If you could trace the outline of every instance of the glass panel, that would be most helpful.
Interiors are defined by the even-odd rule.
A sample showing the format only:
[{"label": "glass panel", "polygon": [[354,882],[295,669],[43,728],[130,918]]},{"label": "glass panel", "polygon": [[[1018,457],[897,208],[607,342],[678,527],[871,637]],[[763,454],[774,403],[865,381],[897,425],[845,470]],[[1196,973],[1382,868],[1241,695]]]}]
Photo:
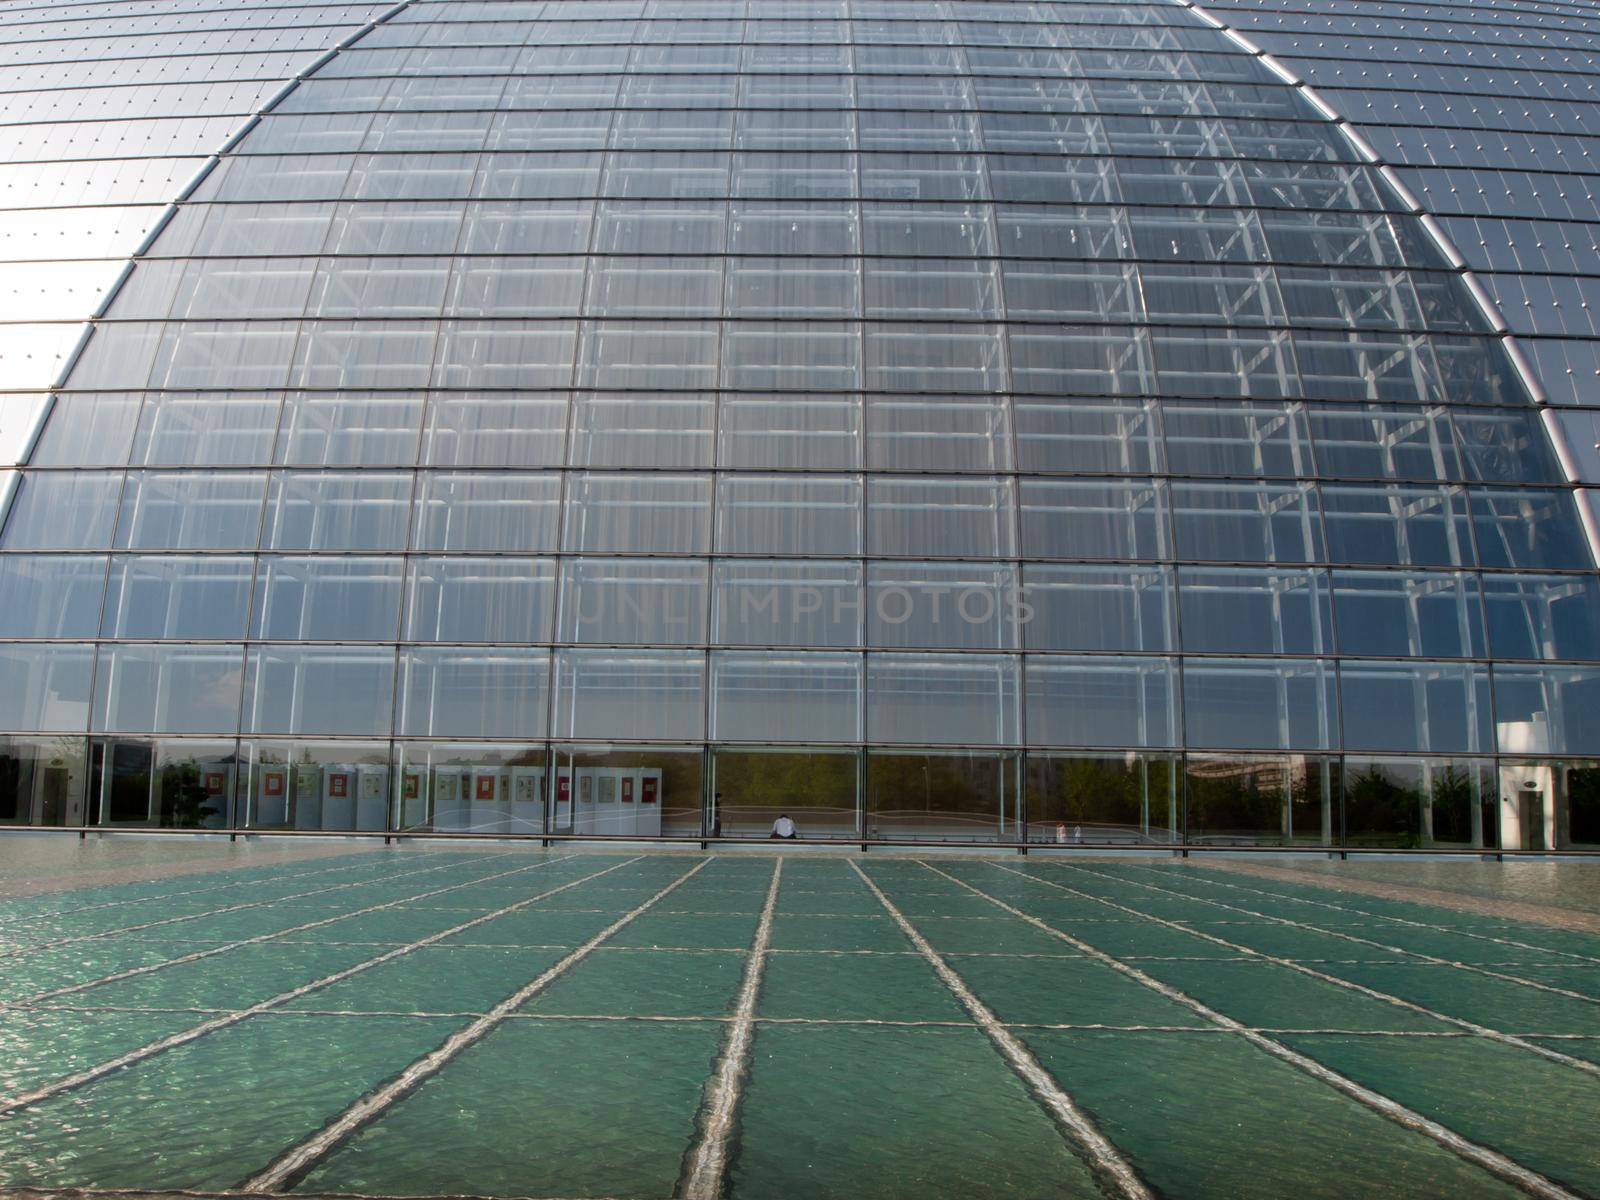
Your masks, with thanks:
[{"label": "glass panel", "polygon": [[548,713],[549,677],[549,652],[538,650],[473,651],[429,648],[405,650],[400,663],[402,691],[399,733],[403,735],[437,736],[540,737],[545,733]]},{"label": "glass panel", "polygon": [[1021,486],[1023,552],[1028,558],[1103,559],[1137,560],[1168,557],[1165,486],[1149,479],[1115,482],[1023,480]]},{"label": "glass panel", "polygon": [[21,478],[0,538],[0,547],[9,550],[44,549],[99,549],[110,545],[122,484],[122,472],[76,472],[28,471]]},{"label": "glass panel", "polygon": [[[718,328],[716,322],[608,321],[586,322],[576,384],[583,388],[641,390],[697,390],[717,387]],[[553,379],[545,386],[558,386],[569,382],[564,372],[559,380]]]},{"label": "glass panel", "polygon": [[1591,568],[1595,562],[1578,520],[1573,494],[1567,491],[1544,491],[1535,489],[1497,490],[1478,488],[1471,495],[1473,525],[1479,555],[1484,566],[1529,569]]},{"label": "glass panel", "polygon": [[712,738],[722,741],[854,742],[860,739],[861,691],[861,661],[858,655],[818,654],[772,654],[756,652],[724,651],[712,654]]},{"label": "glass panel", "polygon": [[712,480],[709,476],[650,476],[575,474],[570,478],[563,546],[569,551],[639,553],[663,552],[704,553],[709,549]]},{"label": "glass panel", "polygon": [[715,403],[711,395],[668,393],[633,395],[622,393],[579,393],[575,401],[571,465],[581,467],[689,468],[711,466]]},{"label": "glass panel", "polygon": [[1031,399],[1019,397],[1014,401],[1018,465],[1023,470],[1051,473],[1140,474],[1164,469],[1164,455],[1156,404],[1152,401],[1118,400],[1096,402],[1074,398],[1069,402],[1051,398]]},{"label": "glass panel", "polygon": [[1293,755],[1277,757],[1229,757],[1189,754],[1185,761],[1186,840],[1192,843],[1216,845],[1337,845],[1340,835],[1338,816],[1339,771],[1336,759]]},{"label": "glass panel", "polygon": [[1600,659],[1600,582],[1587,576],[1487,575],[1483,584],[1491,648],[1496,658],[1575,659]]},{"label": "glass panel", "polygon": [[19,732],[52,731],[83,733],[88,725],[93,648],[86,645],[48,644],[0,644],[0,728]]},{"label": "glass panel", "polygon": [[56,396],[51,404],[48,419],[28,462],[31,466],[50,467],[122,466],[127,464],[130,444],[143,397],[140,393],[67,393]]},{"label": "glass panel", "polygon": [[254,563],[247,557],[119,556],[112,562],[101,627],[102,635],[121,638],[220,640],[243,638]]},{"label": "glass panel", "polygon": [[1501,754],[1600,754],[1600,667],[1545,667],[1496,665],[1493,669],[1497,745]]},{"label": "glass panel", "polygon": [[[1423,848],[1438,846],[1455,848],[1484,847],[1484,810],[1495,794],[1491,766],[1472,760],[1428,759],[1379,759],[1348,757],[1344,767],[1344,814],[1346,843],[1352,847]],[[1492,833],[1493,811],[1488,812]]]},{"label": "glass panel", "polygon": [[868,657],[867,739],[874,742],[959,745],[1014,744],[1019,741],[1017,660],[1010,656],[963,655],[955,656],[872,655]]},{"label": "glass panel", "polygon": [[715,786],[709,831],[712,836],[770,838],[775,821],[786,815],[795,825],[797,838],[849,839],[857,836],[857,753],[806,749],[747,750],[719,746],[712,755]]},{"label": "glass panel", "polygon": [[1344,661],[1340,665],[1344,745],[1354,751],[1474,753],[1490,751],[1488,672],[1485,667],[1453,663],[1393,663]]},{"label": "glass panel", "polygon": [[390,797],[389,743],[385,742],[302,742],[246,741],[239,748],[247,779],[243,826],[250,828],[343,831],[381,831],[388,828]]},{"label": "glass panel", "polygon": [[[852,391],[860,387],[861,336],[858,327],[820,322],[772,323],[753,320],[726,323],[722,343],[722,386],[753,391]],[[958,386],[945,381],[929,384],[929,390],[960,390]],[[892,387],[875,381],[873,387]],[[912,386],[903,390],[920,390]]]},{"label": "glass panel", "polygon": [[397,559],[366,559],[343,556],[336,558],[290,558],[262,557],[257,564],[251,638],[272,641],[393,641],[398,624],[403,562]]},{"label": "glass panel", "polygon": [[1339,571],[1333,573],[1339,645],[1342,653],[1389,657],[1482,657],[1484,653],[1484,613],[1477,577],[1451,573],[1417,573],[1386,571]]},{"label": "glass panel", "polygon": [[142,412],[132,451],[132,462],[149,466],[209,466],[264,465],[270,463],[282,399],[276,395],[227,392],[203,393],[149,393]]},{"label": "glass panel", "polygon": [[422,395],[387,396],[345,392],[296,394],[290,397],[285,406],[275,454],[277,463],[299,466],[408,466],[416,464],[423,407]]},{"label": "glass panel", "polygon": [[135,472],[129,475],[116,537],[119,546],[150,549],[254,549],[260,533],[262,495],[266,480],[265,473],[195,474]]},{"label": "glass panel", "polygon": [[1019,761],[1015,753],[904,753],[873,750],[866,755],[866,833],[869,838],[890,838],[917,841],[1000,841],[1021,840]]},{"label": "glass panel", "polygon": [[1024,569],[1023,586],[1016,606],[1026,648],[1036,650],[1166,651],[1176,649],[1175,612],[1171,567],[1057,566],[1029,564]]},{"label": "glass panel", "polygon": [[[1500,847],[1507,849],[1543,850],[1550,849],[1591,849],[1600,844],[1600,765],[1592,761],[1566,762],[1543,757],[1518,761],[1501,759],[1498,772],[1498,798],[1496,804]],[[1485,817],[1486,837],[1491,820]]]},{"label": "glass panel", "polygon": [[868,483],[867,516],[867,545],[870,554],[885,556],[1009,557],[1015,554],[1013,488],[1010,480],[922,479],[873,478]]},{"label": "glass panel", "polygon": [[274,732],[323,735],[387,735],[390,729],[394,687],[395,656],[394,649],[347,647],[304,647],[263,645],[250,648],[246,664],[243,730],[252,733]]},{"label": "glass panel", "polygon": [[1468,528],[1465,497],[1459,489],[1419,487],[1367,487],[1325,484],[1321,491],[1331,559],[1338,562],[1430,566],[1470,566],[1476,562],[1471,532]]},{"label": "glass panel", "polygon": [[[910,393],[962,393],[995,394],[1006,390],[1006,356],[1002,327],[990,324],[868,324],[865,331],[863,384],[872,391]],[[853,350],[847,355],[835,353],[841,368],[838,373],[813,374],[809,387],[847,389],[853,386],[845,367],[855,360]]]},{"label": "glass panel", "polygon": [[95,743],[92,751],[95,822],[103,825],[172,828],[227,828],[232,825],[238,759],[236,743],[231,739],[203,741],[179,740],[131,741],[118,739]]},{"label": "glass panel", "polygon": [[861,401],[853,395],[727,395],[721,399],[718,435],[718,462],[723,467],[741,469],[853,470],[861,466]]},{"label": "glass panel", "polygon": [[1260,748],[1330,748],[1334,743],[1335,702],[1333,668],[1322,661],[1190,659],[1185,662],[1183,675],[1185,740],[1189,746]]},{"label": "glass panel", "polygon": [[1539,414],[1530,408],[1520,409],[1472,410],[1457,406],[1452,415],[1469,479],[1486,482],[1561,483],[1565,477],[1555,457],[1550,438],[1540,421]]},{"label": "glass panel", "polygon": [[1166,747],[1178,745],[1177,673],[1174,659],[1099,657],[1067,658],[1031,656],[1025,661],[1026,681],[1027,742],[1031,745],[1050,746]]},{"label": "glass panel", "polygon": [[1567,819],[1564,833],[1558,826],[1556,842],[1558,847],[1563,848],[1592,850],[1600,846],[1600,766],[1591,761],[1561,765],[1558,787],[1567,800]]},{"label": "glass panel", "polygon": [[526,745],[401,742],[397,744],[398,772],[396,828],[403,830],[513,834],[542,834],[547,788],[547,754],[544,744]]},{"label": "glass panel", "polygon": [[550,640],[555,608],[555,563],[547,559],[455,558],[416,558],[411,560],[404,635],[407,640],[431,642],[483,642],[501,644],[531,643]]},{"label": "glass panel", "polygon": [[1017,622],[1021,601],[1012,567],[971,564],[909,564],[871,563],[868,573],[868,644],[876,647],[1010,650],[1017,647]]},{"label": "glass panel", "polygon": [[1168,844],[1178,840],[1181,829],[1181,800],[1178,765],[1172,756],[1145,754],[1106,756],[1029,753],[1026,766],[1027,840],[1060,844]]},{"label": "glass panel", "polygon": [[1442,480],[1463,478],[1444,407],[1320,405],[1310,407],[1310,424],[1316,439],[1318,465],[1324,477],[1411,480]]},{"label": "glass panel", "polygon": [[866,450],[868,467],[879,470],[1005,471],[1011,466],[1011,443],[1007,404],[997,397],[936,397],[919,395],[914,397],[869,396],[866,406]]},{"label": "glass panel", "polygon": [[567,642],[618,645],[698,645],[705,641],[708,565],[703,561],[566,559],[562,569],[560,640]]},{"label": "glass panel", "polygon": [[1172,490],[1174,535],[1177,554],[1186,559],[1227,562],[1312,562],[1321,560],[1323,547],[1315,500],[1310,485],[1173,483]]},{"label": "glass panel", "polygon": [[1267,571],[1248,569],[1181,568],[1178,573],[1183,646],[1186,651],[1221,653],[1324,654],[1332,651],[1331,608],[1327,572],[1316,570]]},{"label": "glass panel", "polygon": [[720,561],[715,564],[716,605],[713,640],[722,644],[767,646],[850,647],[861,645],[862,569],[859,563],[753,561]]},{"label": "glass panel", "polygon": [[1303,477],[1313,474],[1305,414],[1301,405],[1235,403],[1216,406],[1168,402],[1162,410],[1169,470],[1184,475],[1269,476]]},{"label": "glass panel", "polygon": [[274,550],[398,551],[405,549],[412,478],[411,473],[361,473],[279,472],[274,474],[269,488],[262,546]]},{"label": "glass panel", "polygon": [[561,483],[559,473],[418,473],[413,549],[452,552],[547,552],[556,549]]},{"label": "glass panel", "polygon": [[696,837],[702,835],[703,753],[697,749],[593,746],[555,748],[557,770],[550,825],[551,833],[584,835]]},{"label": "glass panel", "polygon": [[688,740],[704,737],[704,691],[705,653],[694,651],[655,651],[619,652],[591,650],[571,650],[558,653],[557,703],[555,729],[561,737],[639,740],[662,736]]},{"label": "glass panel", "polygon": [[105,580],[106,558],[102,556],[10,555],[0,556],[0,638],[92,638],[99,627],[99,611]]},{"label": "glass panel", "polygon": [[564,457],[569,398],[565,393],[533,394],[485,393],[481,394],[435,394],[429,403],[423,445],[423,464],[440,467],[477,466],[534,468],[560,466]]},{"label": "glass panel", "polygon": [[82,738],[37,738],[0,736],[0,825],[77,825],[83,822],[86,767]]},{"label": "glass panel", "polygon": [[848,555],[861,553],[861,481],[857,478],[812,478],[724,475],[718,480],[717,503],[718,549],[724,553],[739,553]]},{"label": "glass panel", "polygon": [[147,733],[235,733],[238,727],[241,648],[237,646],[188,646],[116,645],[102,647],[96,673],[94,723],[96,731]]}]

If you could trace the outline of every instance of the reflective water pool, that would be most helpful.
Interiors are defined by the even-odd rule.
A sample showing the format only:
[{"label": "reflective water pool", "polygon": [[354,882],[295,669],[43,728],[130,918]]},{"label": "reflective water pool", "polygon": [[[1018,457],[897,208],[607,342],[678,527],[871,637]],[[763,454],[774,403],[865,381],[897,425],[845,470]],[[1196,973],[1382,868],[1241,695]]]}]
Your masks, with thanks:
[{"label": "reflective water pool", "polygon": [[[1299,882],[1250,876],[1200,861],[575,852],[458,846],[213,858],[200,873],[164,878],[148,850],[130,850],[121,881],[107,882],[117,851],[103,848],[79,887],[42,896],[0,886],[0,1187],[514,1197],[1180,1197],[1600,1195],[1600,933],[1415,901],[1334,890],[1308,871]],[[27,878],[27,839],[0,839],[0,880]],[[1571,886],[1555,867],[1553,901]]]}]

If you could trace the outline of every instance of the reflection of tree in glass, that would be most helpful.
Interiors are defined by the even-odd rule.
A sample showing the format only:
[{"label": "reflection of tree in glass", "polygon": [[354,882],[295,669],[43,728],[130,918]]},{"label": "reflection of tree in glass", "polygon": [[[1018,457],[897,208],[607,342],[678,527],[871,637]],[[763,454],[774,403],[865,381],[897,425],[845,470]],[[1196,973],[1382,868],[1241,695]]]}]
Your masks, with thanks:
[{"label": "reflection of tree in glass", "polygon": [[1406,785],[1376,764],[1352,774],[1347,783],[1345,799],[1347,836],[1350,844],[1375,843],[1398,848],[1416,848],[1420,846],[1420,815],[1423,796],[1419,787]]},{"label": "reflection of tree in glass", "polygon": [[1454,765],[1448,765],[1434,772],[1432,792],[1432,819],[1433,841],[1441,843],[1472,844],[1472,807],[1477,801],[1471,775]]},{"label": "reflection of tree in glass", "polygon": [[1566,770],[1566,782],[1569,811],[1569,844],[1575,848],[1600,846],[1600,767],[1574,767]]},{"label": "reflection of tree in glass", "polygon": [[1278,764],[1225,763],[1192,764],[1187,782],[1189,827],[1192,833],[1212,837],[1242,836],[1261,841],[1272,841],[1281,836],[1283,825],[1283,770]]},{"label": "reflection of tree in glass", "polygon": [[166,766],[162,773],[162,825],[177,828],[199,828],[205,825],[209,818],[219,815],[220,810],[212,804],[201,779],[200,767],[192,760]]},{"label": "reflection of tree in glass", "polygon": [[[1035,830],[1061,823],[1088,836],[1134,839],[1142,838],[1146,823],[1156,840],[1165,840],[1170,816],[1171,761],[1156,756],[1144,762],[1126,757],[1030,757],[1028,765],[1028,818]],[[1148,794],[1148,816],[1144,805]]]}]

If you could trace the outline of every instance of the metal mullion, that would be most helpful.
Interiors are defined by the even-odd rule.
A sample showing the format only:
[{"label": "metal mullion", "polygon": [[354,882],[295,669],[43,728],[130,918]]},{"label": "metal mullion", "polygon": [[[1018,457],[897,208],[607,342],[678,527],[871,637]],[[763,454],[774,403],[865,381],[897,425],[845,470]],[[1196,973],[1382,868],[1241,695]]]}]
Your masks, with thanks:
[{"label": "metal mullion", "polygon": [[851,70],[846,75],[849,85],[851,146],[850,157],[854,186],[853,209],[856,231],[858,298],[857,339],[858,369],[855,477],[858,481],[858,554],[855,558],[859,574],[855,590],[856,610],[854,649],[859,704],[855,730],[861,748],[856,752],[855,791],[855,834],[866,847],[869,798],[869,774],[866,748],[870,725],[870,670],[869,625],[870,581],[874,547],[869,544],[869,495],[872,479],[868,454],[869,397],[866,385],[867,350],[865,334],[867,306],[867,207],[863,200],[861,182],[861,110],[857,75],[854,71],[856,48],[854,40],[849,48]]},{"label": "metal mullion", "polygon": [[[422,552],[416,544],[421,521],[419,505],[430,417],[436,394],[443,389],[434,387],[434,374],[437,369],[439,344],[444,335],[452,289],[466,228],[466,207],[463,203],[449,260],[450,264],[437,315],[428,382],[421,390],[417,449],[413,460],[407,503],[407,544],[398,557],[401,567],[401,590],[394,632],[394,670],[391,686],[391,713],[389,728],[390,793],[386,825],[392,833],[402,829],[405,766],[396,738],[402,734],[402,672],[409,690],[413,654],[401,650],[410,644],[404,636],[409,615],[411,590],[415,583],[415,560]],[[474,179],[481,169],[492,122],[486,123],[474,170]],[[431,820],[431,787],[424,806]],[[501,82],[501,96],[509,82],[509,76]],[[428,783],[432,778],[432,759],[428,763]],[[419,776],[419,794],[424,785]]]},{"label": "metal mullion", "polygon": [[[997,347],[1003,358],[1000,375],[1006,387],[1000,406],[1007,422],[1008,471],[998,476],[1005,481],[1010,504],[1010,520],[1012,585],[1018,598],[1023,594],[1022,473],[1009,340],[1005,333],[1012,327],[1001,261],[995,258],[993,279],[998,305],[1001,334]],[[1016,664],[1016,739],[1024,748],[1014,755],[1011,766],[1018,843],[1028,842],[1027,747],[1029,743],[1028,685],[1029,657],[1025,652],[1022,624],[1001,618],[1003,628],[1010,627]],[[982,116],[977,110],[974,96],[973,122],[980,140],[977,158],[987,197],[980,205],[983,222],[997,254],[1002,243],[996,213],[997,200],[989,168],[990,155]],[[968,69],[966,78],[971,79],[969,47],[960,43],[954,48]],[[1003,831],[1006,808],[1003,793],[1000,806]],[[1006,768],[1004,757],[1000,768],[1003,781]]]},{"label": "metal mullion", "polygon": [[[279,393],[278,419],[266,468],[255,550],[251,557],[251,577],[241,655],[242,665],[235,739],[235,763],[243,766],[244,708],[247,699],[246,686],[251,677],[250,648],[256,642],[250,637],[256,616],[256,595],[260,582],[260,567],[267,511],[276,483],[281,484],[283,476],[277,465],[279,447],[283,439],[285,414],[288,408],[290,389],[286,371],[285,385]],[[306,78],[368,33],[409,6],[412,0],[403,1],[381,13],[330,49],[325,56],[297,75],[284,90],[280,90],[260,111],[255,118],[256,124]],[[290,361],[292,365],[306,336],[310,297],[309,290],[296,323],[296,333]],[[218,166],[230,157],[239,158],[238,147],[244,139],[238,136],[213,159]],[[248,827],[248,804],[236,804],[232,824],[235,829],[240,828],[240,816],[246,817],[243,827]],[[347,191],[356,158],[352,154],[341,190],[341,195]],[[242,775],[253,774],[248,768],[246,772],[235,771],[236,801]],[[158,228],[164,227],[178,209],[174,204]],[[245,794],[247,802],[253,796],[252,781],[245,781]],[[331,234],[331,226],[324,236],[324,249]],[[367,120],[369,128],[375,113]],[[391,728],[393,706],[391,701]]]},{"label": "metal mullion", "polygon": [[[559,733],[560,675],[567,658],[562,649],[561,634],[563,597],[572,554],[568,549],[570,528],[573,517],[572,480],[578,469],[573,466],[572,449],[576,424],[579,371],[587,349],[590,318],[581,315],[576,322],[577,334],[567,388],[567,412],[561,458],[558,525],[554,558],[553,600],[551,616],[546,731],[552,762],[559,764],[554,742]],[[582,296],[585,303],[593,280],[604,197],[596,196],[591,202]],[[615,94],[608,115],[605,147],[600,152],[600,191],[604,186],[604,180],[614,152],[612,148],[620,109]],[[546,830],[550,830],[557,776],[552,774],[547,781]],[[573,770],[572,787],[576,787],[576,774]],[[568,803],[576,804],[575,793]]]}]

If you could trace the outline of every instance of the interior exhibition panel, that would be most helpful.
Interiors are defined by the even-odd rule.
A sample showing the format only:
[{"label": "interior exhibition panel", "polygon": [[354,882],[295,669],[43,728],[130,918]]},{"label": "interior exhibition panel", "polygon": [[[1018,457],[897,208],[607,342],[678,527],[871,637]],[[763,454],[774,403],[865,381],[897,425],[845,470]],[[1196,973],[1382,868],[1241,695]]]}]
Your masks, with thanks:
[{"label": "interior exhibition panel", "polygon": [[872,840],[1556,850],[1600,845],[1600,326],[1598,15],[1572,2],[824,0],[406,0],[394,5],[158,0],[138,5],[17,2],[0,11],[0,253],[9,282],[0,310],[0,822],[22,825],[761,839],[786,814],[804,837]]}]

